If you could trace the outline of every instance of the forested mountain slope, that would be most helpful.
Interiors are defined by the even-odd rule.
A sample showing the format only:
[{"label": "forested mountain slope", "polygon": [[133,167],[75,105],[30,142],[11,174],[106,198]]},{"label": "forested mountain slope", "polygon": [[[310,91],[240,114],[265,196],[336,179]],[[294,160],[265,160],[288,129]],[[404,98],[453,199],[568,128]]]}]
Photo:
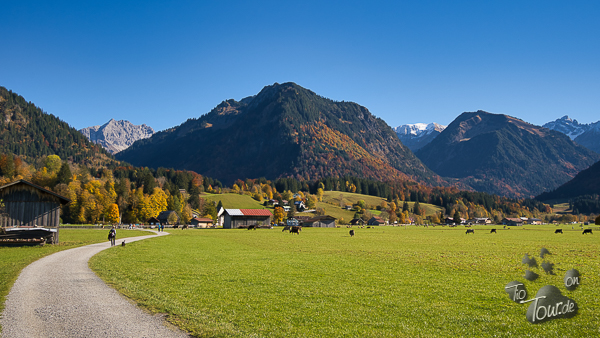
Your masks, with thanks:
[{"label": "forested mountain slope", "polygon": [[528,123],[510,116],[479,111],[463,113],[456,119],[438,136],[430,143],[415,153],[426,165],[442,177],[456,178],[461,182],[479,191],[514,197],[530,197],[555,188],[574,177],[578,173],[600,159],[600,155],[582,146],[575,143],[564,134]]},{"label": "forested mountain slope", "polygon": [[0,153],[17,155],[26,158],[37,158],[49,155],[57,155],[63,159],[70,159],[76,162],[109,162],[115,160],[100,146],[92,143],[81,133],[53,115],[46,113],[32,103],[26,101],[23,97],[0,86],[0,141]]},{"label": "forested mountain slope", "polygon": [[293,177],[309,180],[322,177],[350,175],[381,180],[403,179],[435,184],[441,183],[440,178],[430,170],[407,148],[400,142],[392,129],[382,120],[373,116],[366,108],[352,102],[336,102],[322,97],[293,83],[276,84],[266,87],[257,95],[240,101],[228,100],[221,103],[209,113],[197,119],[191,119],[177,127],[157,133],[150,138],[136,142],[129,148],[119,153],[116,157],[136,165],[155,167],[165,166],[191,170],[229,183],[236,179],[264,177],[271,179],[282,177]]}]

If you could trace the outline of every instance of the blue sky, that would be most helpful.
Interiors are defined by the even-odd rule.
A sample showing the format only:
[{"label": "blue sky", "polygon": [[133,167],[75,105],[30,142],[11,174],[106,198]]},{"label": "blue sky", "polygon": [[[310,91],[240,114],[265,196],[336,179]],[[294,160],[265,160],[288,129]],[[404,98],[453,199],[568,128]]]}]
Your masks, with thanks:
[{"label": "blue sky", "polygon": [[14,91],[78,129],[107,122],[110,118],[129,120],[135,124],[145,123],[157,130],[169,128],[206,113],[227,98],[239,99],[256,94],[266,85],[291,81],[331,99],[357,102],[394,127],[405,123],[428,122],[449,123],[464,111],[482,110],[510,115],[538,125],[568,115],[583,123],[600,121],[600,2],[594,1],[223,1],[37,1],[19,0],[2,4],[1,20],[0,85]]}]

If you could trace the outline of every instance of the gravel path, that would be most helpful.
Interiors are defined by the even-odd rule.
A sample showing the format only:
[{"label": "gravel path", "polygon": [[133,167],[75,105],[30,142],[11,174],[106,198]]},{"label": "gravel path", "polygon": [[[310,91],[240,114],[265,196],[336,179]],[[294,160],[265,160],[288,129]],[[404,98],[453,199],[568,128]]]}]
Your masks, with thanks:
[{"label": "gravel path", "polygon": [[[170,325],[159,315],[153,316],[143,311],[113,289],[109,287],[88,268],[88,260],[100,251],[110,248],[110,243],[106,242],[62,251],[45,257],[27,266],[21,273],[8,295],[0,321],[2,328],[1,336],[5,338],[64,337],[188,337],[190,336]],[[127,238],[126,243],[158,236],[164,233],[156,233],[156,235]],[[124,239],[118,239],[118,245]]]}]

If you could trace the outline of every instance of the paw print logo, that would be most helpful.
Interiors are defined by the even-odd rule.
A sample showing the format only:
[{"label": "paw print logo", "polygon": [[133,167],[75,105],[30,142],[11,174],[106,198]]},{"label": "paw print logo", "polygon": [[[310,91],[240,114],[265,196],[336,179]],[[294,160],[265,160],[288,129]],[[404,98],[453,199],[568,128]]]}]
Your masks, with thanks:
[{"label": "paw print logo", "polygon": [[[533,324],[541,323],[549,320],[561,318],[572,318],[578,313],[578,305],[574,300],[562,294],[561,290],[557,287],[552,285],[547,285],[539,289],[534,298],[527,299],[528,293],[524,283],[517,281],[511,281],[505,287],[505,291],[511,300],[520,304],[530,303],[526,316],[527,320]],[[581,276],[575,268],[567,271],[563,280],[566,290],[573,291],[579,286]],[[521,263],[528,265],[524,278],[533,283],[540,275],[530,270],[539,267],[536,259],[526,254]],[[541,248],[540,257],[543,261],[540,266],[545,273],[549,275],[555,275],[554,270],[554,264],[545,260],[550,253],[547,249]]]}]

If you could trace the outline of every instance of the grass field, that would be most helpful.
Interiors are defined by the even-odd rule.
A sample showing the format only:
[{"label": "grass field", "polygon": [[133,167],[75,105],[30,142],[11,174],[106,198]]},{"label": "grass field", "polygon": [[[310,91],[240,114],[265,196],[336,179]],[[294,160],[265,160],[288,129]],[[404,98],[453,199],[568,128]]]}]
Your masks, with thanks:
[{"label": "grass field", "polygon": [[[38,259],[58,251],[64,250],[84,245],[102,242],[107,240],[108,229],[97,230],[93,229],[60,229],[60,244],[29,247],[0,247],[0,312],[4,307],[4,301],[21,270],[28,265]],[[133,230],[123,230],[119,229],[117,232],[118,238],[130,237],[148,235],[149,232]]]},{"label": "grass field", "polygon": [[259,202],[250,197],[251,196],[229,193],[225,194],[207,194],[200,196],[208,201],[213,201],[217,204],[220,200],[225,208],[244,209],[265,209],[265,207]]},{"label": "grass field", "polygon": [[[431,227],[382,227],[355,229],[356,237],[349,237],[347,228],[304,228],[299,236],[283,233],[278,229],[250,231],[244,230],[196,229],[184,231],[172,231],[172,235],[134,243],[117,250],[106,250],[91,259],[90,265],[103,279],[139,304],[154,312],[167,313],[170,321],[199,337],[430,337],[437,336],[566,337],[600,336],[600,265],[598,261],[599,248],[597,235],[585,235],[564,225],[564,235],[554,235],[554,226],[529,226],[505,230],[498,226],[498,234],[489,234],[490,227],[474,227],[475,235],[465,235],[465,228]],[[579,305],[579,313],[575,318],[554,320],[540,324],[530,324],[525,317],[529,304],[518,304],[510,300],[503,287],[514,279],[525,283],[530,300],[543,285],[554,285]],[[539,253],[543,247],[551,251],[548,261],[554,263],[555,276],[533,268],[541,277],[532,283],[524,279],[526,266],[520,262],[526,253],[542,262]],[[563,282],[564,273],[573,267],[581,272],[581,285],[576,291],[566,291]]]}]

